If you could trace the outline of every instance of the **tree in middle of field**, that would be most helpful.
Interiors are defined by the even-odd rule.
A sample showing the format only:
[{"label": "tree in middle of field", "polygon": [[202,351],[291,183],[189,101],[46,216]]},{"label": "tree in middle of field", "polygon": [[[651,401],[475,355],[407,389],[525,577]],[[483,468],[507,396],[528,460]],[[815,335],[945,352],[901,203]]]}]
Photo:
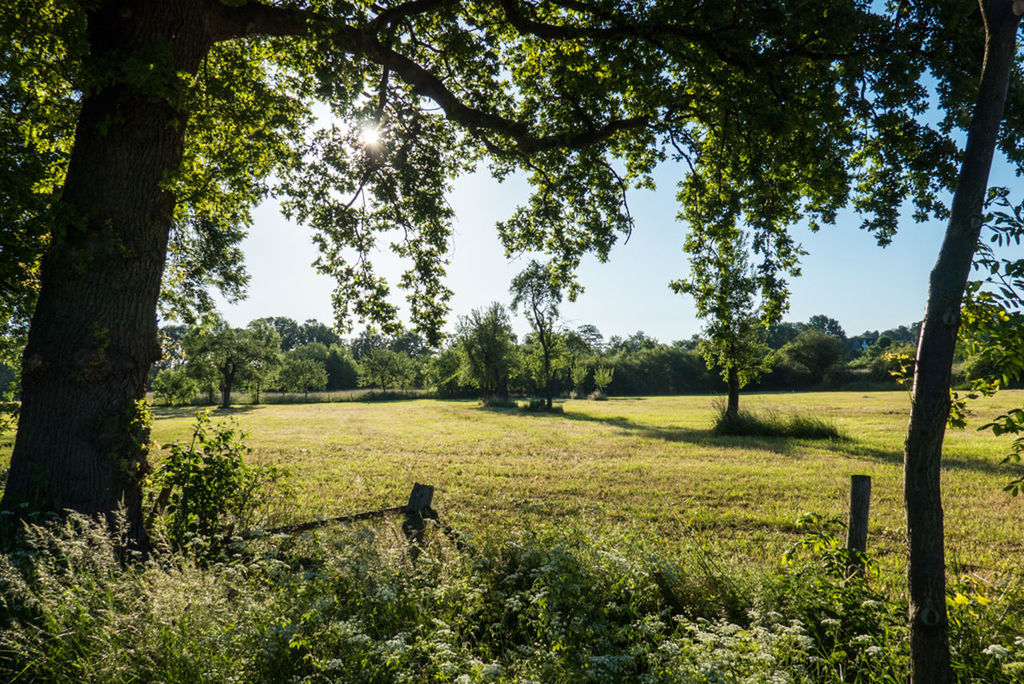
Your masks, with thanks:
[{"label": "tree in middle of field", "polygon": [[769,347],[764,343],[766,325],[777,322],[782,307],[774,306],[771,284],[750,267],[745,234],[737,229],[724,232],[718,239],[691,233],[686,246],[691,256],[691,271],[688,278],[675,281],[670,286],[677,292],[693,295],[698,315],[705,323],[697,349],[710,369],[718,367],[728,386],[726,418],[735,418],[739,412],[739,390],[768,370]]},{"label": "tree in middle of field", "polygon": [[535,377],[546,399],[546,405],[549,410],[553,407],[553,391],[552,384],[554,373],[562,355],[557,327],[559,312],[558,307],[562,299],[561,289],[552,281],[549,269],[535,260],[531,260],[527,267],[513,279],[510,292],[513,296],[512,305],[513,310],[522,309],[531,326],[535,343],[533,358],[535,362]]}]

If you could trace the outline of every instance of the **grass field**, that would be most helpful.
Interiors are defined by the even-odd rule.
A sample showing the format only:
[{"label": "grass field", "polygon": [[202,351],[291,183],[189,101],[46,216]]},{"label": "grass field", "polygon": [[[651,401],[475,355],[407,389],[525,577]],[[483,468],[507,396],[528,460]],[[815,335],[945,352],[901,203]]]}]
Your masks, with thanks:
[{"label": "grass field", "polygon": [[[239,406],[214,416],[234,419],[250,433],[251,459],[290,468],[298,495],[280,514],[294,521],[403,504],[414,481],[436,485],[435,507],[468,545],[431,530],[413,554],[395,519],[240,541],[215,535],[173,539],[165,534],[178,511],[153,526],[159,550],[144,562],[128,564],[105,525],[71,516],[59,524],[24,528],[17,548],[0,557],[0,681],[617,682],[904,682],[908,665],[900,452],[909,406],[905,392],[748,395],[741,403],[748,410],[821,418],[835,424],[843,436],[832,441],[713,436],[716,407],[711,397],[619,398],[604,402],[568,401],[561,415],[485,409],[473,401],[418,400]],[[1010,474],[999,462],[1009,440],[978,432],[976,426],[1024,400],[1024,392],[1006,392],[976,405],[973,427],[949,434],[943,476],[949,568],[950,644],[957,681],[1024,683],[1024,593],[1020,536],[1023,502],[1001,491]],[[845,517],[849,475],[867,473],[875,480],[868,551],[879,562],[865,579],[848,575],[846,558],[821,547],[782,567],[782,554],[808,533],[793,524],[803,512]],[[195,409],[157,408],[152,436],[160,444],[189,439]]]},{"label": "grass field", "polygon": [[[614,398],[606,402],[566,401],[561,416],[482,408],[476,402],[424,400],[389,403],[352,403],[239,407],[214,414],[235,419],[248,434],[254,460],[288,466],[299,488],[295,518],[333,515],[403,504],[414,481],[436,485],[435,507],[456,529],[482,540],[502,538],[510,529],[534,526],[622,527],[656,537],[669,546],[696,535],[735,561],[771,567],[800,533],[793,528],[797,516],[808,511],[845,517],[850,474],[861,473],[873,476],[869,551],[879,560],[880,580],[894,595],[902,592],[904,540],[900,452],[910,404],[906,392],[745,395],[744,409],[805,413],[831,419],[848,439],[832,441],[715,437],[708,432],[716,409],[712,397]],[[1024,558],[1021,536],[1024,502],[1003,493],[1009,467],[998,465],[1009,441],[975,429],[994,415],[1024,401],[1024,392],[1008,391],[974,405],[975,416],[966,430],[947,433],[943,477],[948,562],[952,576],[970,574],[980,579],[1017,572]],[[155,409],[154,437],[159,444],[187,438],[195,409]]]}]

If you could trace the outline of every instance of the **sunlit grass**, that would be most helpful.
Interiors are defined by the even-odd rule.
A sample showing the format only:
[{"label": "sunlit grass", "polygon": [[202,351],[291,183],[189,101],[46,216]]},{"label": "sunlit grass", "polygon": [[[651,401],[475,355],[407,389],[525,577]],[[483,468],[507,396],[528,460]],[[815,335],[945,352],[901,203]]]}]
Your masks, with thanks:
[{"label": "sunlit grass", "polygon": [[[403,504],[414,481],[436,486],[435,507],[463,532],[481,538],[501,537],[514,528],[565,524],[626,529],[660,536],[668,546],[694,535],[713,539],[737,560],[772,567],[795,537],[793,522],[804,511],[845,516],[850,474],[873,476],[869,548],[880,560],[880,581],[897,593],[902,591],[905,553],[901,453],[908,412],[906,393],[754,394],[743,398],[747,409],[817,416],[834,424],[849,440],[829,441],[766,437],[715,437],[711,432],[716,410],[710,397],[614,398],[606,402],[566,401],[561,415],[489,410],[472,401],[423,400],[380,404],[359,403],[245,407],[215,413],[234,417],[249,434],[255,458],[290,467],[300,488],[298,517],[336,514]],[[1005,392],[976,405],[977,417],[966,431],[951,431],[947,436],[943,480],[948,557],[952,574],[990,574],[1020,566],[1022,503],[1001,491],[1009,472],[998,464],[1009,440],[976,431],[976,427],[999,411],[1024,402],[1024,392]],[[165,442],[186,438],[194,409],[156,409],[155,440]]]}]

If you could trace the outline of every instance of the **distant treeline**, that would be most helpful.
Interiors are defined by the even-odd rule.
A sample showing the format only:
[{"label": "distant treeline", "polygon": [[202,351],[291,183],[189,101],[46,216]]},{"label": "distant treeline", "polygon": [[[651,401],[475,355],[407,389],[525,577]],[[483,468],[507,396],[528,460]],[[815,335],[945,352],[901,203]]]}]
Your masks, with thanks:
[{"label": "distant treeline", "polygon": [[[526,396],[541,393],[537,371],[538,346],[532,333],[517,340],[503,306],[498,304],[460,319],[458,329],[441,349],[431,349],[420,336],[410,331],[387,335],[366,331],[351,339],[342,339],[328,325],[311,319],[301,323],[285,316],[256,319],[244,328],[231,328],[223,319],[207,327],[165,326],[159,331],[164,356],[150,372],[150,388],[160,403],[228,403],[242,399],[258,402],[269,392],[303,393],[367,388],[388,391],[420,389],[453,398],[495,394]],[[784,322],[766,329],[764,339],[771,352],[767,361],[771,370],[746,389],[788,391],[822,389],[878,389],[898,387],[898,377],[911,371],[920,323],[848,337],[835,319],[820,315],[803,322]],[[698,351],[699,336],[664,344],[640,331],[629,336],[604,338],[594,325],[560,329],[552,382],[555,393],[562,396],[691,394],[724,392],[725,384],[717,369],[709,369]],[[954,370],[954,383],[962,383],[986,373],[980,360],[961,356]],[[0,365],[0,388],[16,382],[16,373],[11,367]]]},{"label": "distant treeline", "polygon": [[[350,340],[341,339],[329,326],[311,319],[301,323],[286,317],[259,318],[244,328],[232,328],[222,320],[208,327],[166,326],[160,330],[164,358],[151,371],[150,386],[158,401],[169,403],[219,402],[225,404],[242,399],[260,403],[268,392],[313,392],[369,388],[386,391],[422,389],[443,397],[526,396],[542,392],[537,370],[539,349],[532,332],[520,340],[513,334],[507,313],[499,303],[460,319],[457,331],[441,349],[431,349],[416,333],[405,331],[390,336],[367,331]],[[699,336],[666,344],[643,333],[605,339],[594,325],[560,329],[554,363],[553,390],[562,396],[691,394],[724,392],[725,385],[717,369],[709,369],[698,350]],[[898,387],[898,376],[911,372],[919,324],[847,337],[838,322],[826,316],[815,316],[806,322],[784,322],[766,329],[764,339],[771,351],[767,362],[770,370],[747,390],[877,389]],[[961,358],[956,370],[959,383],[982,373],[976,360]]]}]

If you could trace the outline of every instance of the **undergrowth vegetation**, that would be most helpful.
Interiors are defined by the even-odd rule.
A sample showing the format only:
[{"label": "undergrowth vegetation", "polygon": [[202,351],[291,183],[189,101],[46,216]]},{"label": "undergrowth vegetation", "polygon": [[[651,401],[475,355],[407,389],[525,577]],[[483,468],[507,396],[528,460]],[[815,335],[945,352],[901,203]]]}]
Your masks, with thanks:
[{"label": "undergrowth vegetation", "polygon": [[[266,681],[421,682],[425,681],[664,682],[902,682],[906,657],[904,611],[873,591],[870,582],[831,572],[820,549],[770,575],[716,565],[711,547],[696,543],[668,557],[657,540],[575,530],[521,531],[498,545],[460,550],[434,532],[414,563],[397,528],[388,525],[259,540],[225,549],[217,563],[200,564],[182,554],[162,554],[128,565],[103,525],[72,515],[64,521],[27,527],[21,550],[0,557],[0,676],[6,681]],[[1024,602],[1018,591],[986,596],[957,592],[952,600],[955,652],[960,673],[973,680],[1014,682],[1024,667],[1024,645],[1015,639]]]},{"label": "undergrowth vegetation", "polygon": [[740,411],[731,415],[723,407],[716,417],[712,430],[713,434],[721,436],[768,437],[781,437],[799,439],[841,440],[846,438],[830,419],[799,413],[784,414],[771,410],[765,410],[760,412]]},{"label": "undergrowth vegetation", "polygon": [[[672,534],[666,526],[620,526],[610,517],[549,516],[516,522],[500,537],[458,515],[447,518],[460,534],[458,544],[431,522],[422,549],[412,555],[398,520],[295,534],[257,533],[273,522],[291,481],[282,470],[246,463],[249,451],[236,424],[214,425],[204,416],[169,447],[153,483],[153,500],[174,483],[150,521],[155,550],[143,559],[121,545],[104,525],[76,515],[21,526],[20,539],[7,543],[0,557],[0,681],[327,682],[904,682],[908,656],[905,601],[869,557],[865,576],[849,575],[850,556],[841,543],[841,521],[824,515],[805,515],[793,526],[789,551],[755,563],[731,550],[716,527],[676,517]],[[948,597],[954,665],[961,681],[1024,682],[1024,591],[1015,568],[963,572],[951,577]],[[527,418],[516,410],[507,416],[547,430],[574,415]]]}]

